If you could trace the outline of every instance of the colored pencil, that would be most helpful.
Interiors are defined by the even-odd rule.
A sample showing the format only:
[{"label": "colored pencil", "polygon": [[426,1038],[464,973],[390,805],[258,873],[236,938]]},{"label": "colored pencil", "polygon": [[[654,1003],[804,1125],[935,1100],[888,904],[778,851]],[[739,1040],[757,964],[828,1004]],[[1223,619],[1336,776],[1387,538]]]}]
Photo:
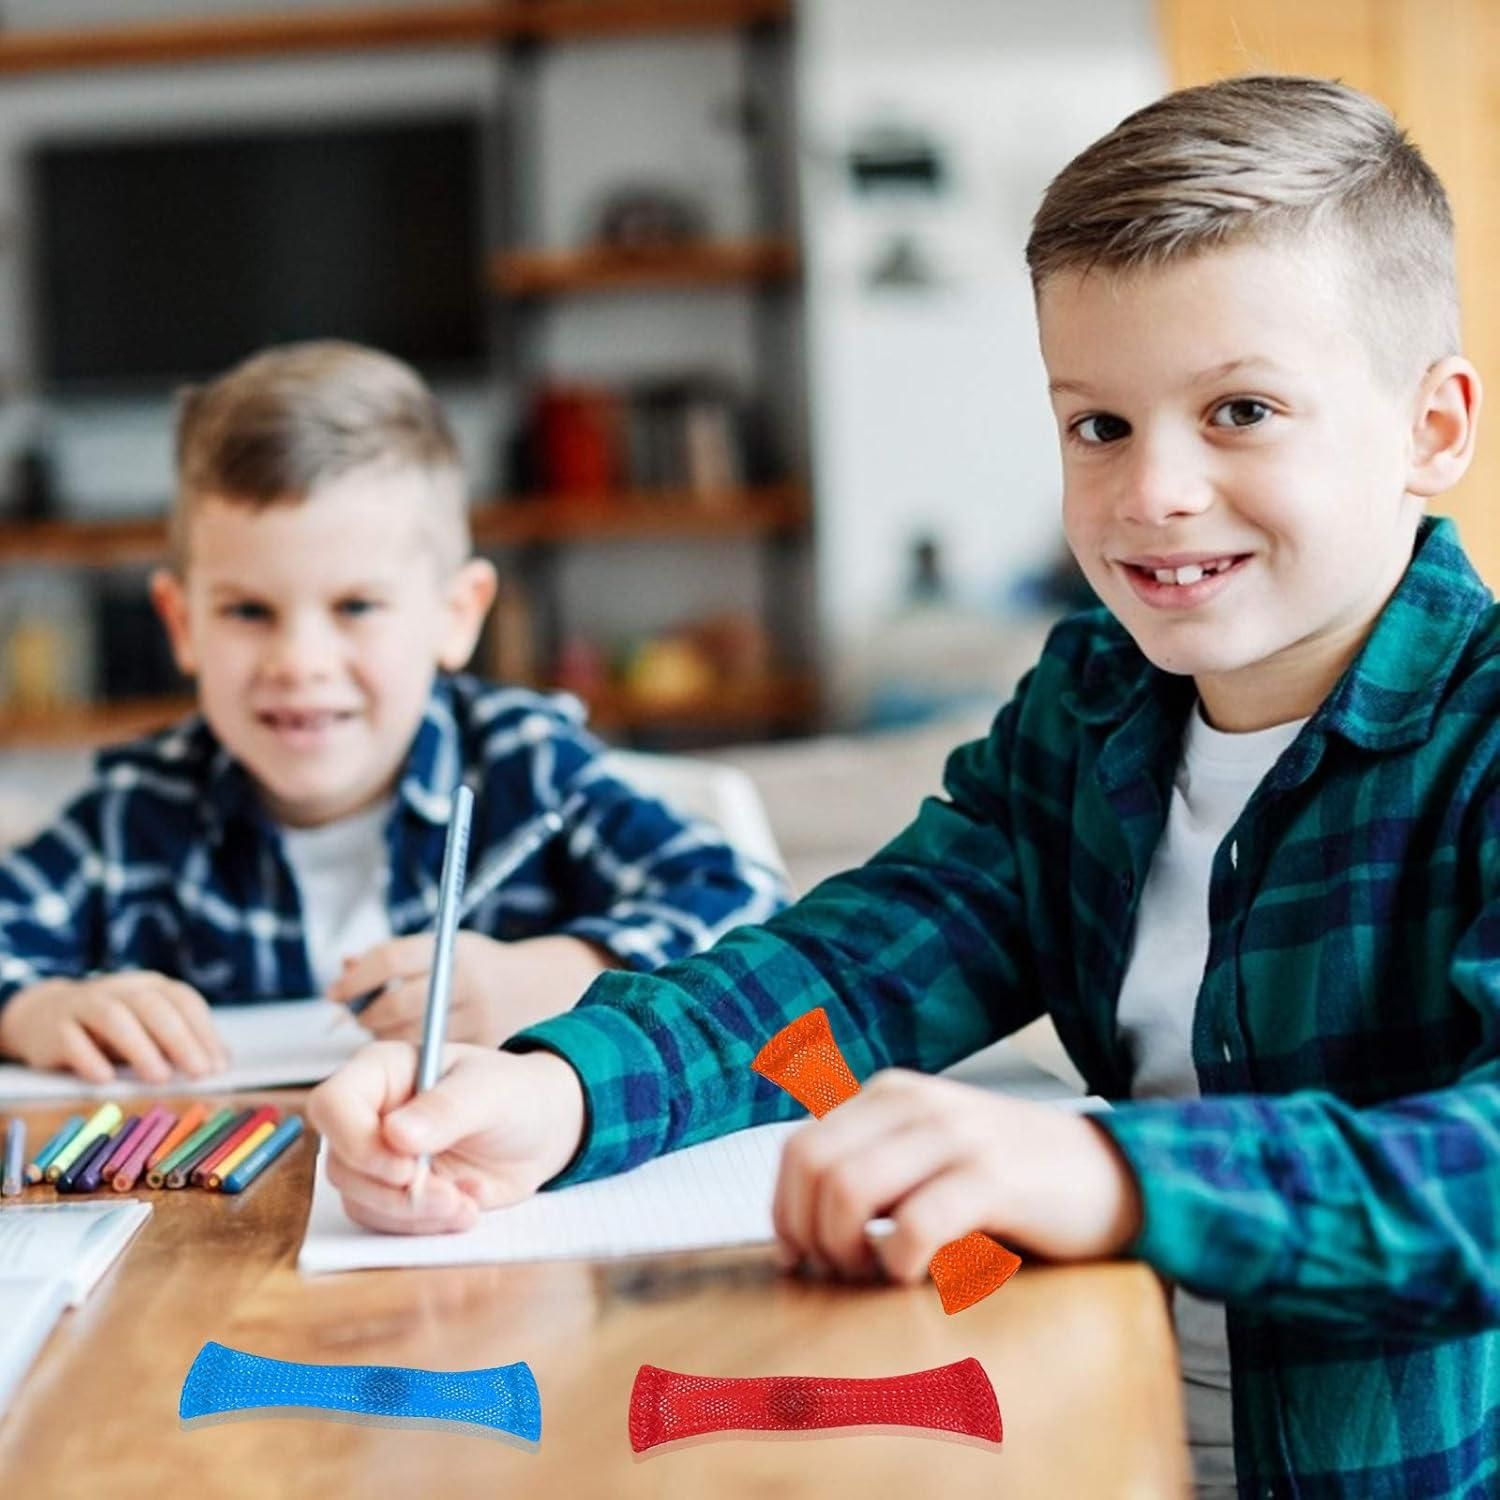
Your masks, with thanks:
[{"label": "colored pencil", "polygon": [[206,1183],[209,1190],[222,1190],[223,1180],[263,1143],[271,1137],[277,1127],[272,1121],[265,1121],[258,1126],[227,1156],[209,1173]]},{"label": "colored pencil", "polygon": [[262,1124],[269,1121],[274,1126],[280,1120],[280,1110],[274,1106],[266,1106],[253,1111],[202,1160],[192,1169],[191,1180],[195,1186],[206,1186],[209,1174]]},{"label": "colored pencil", "polygon": [[156,1105],[137,1118],[127,1134],[123,1132],[116,1137],[116,1148],[106,1163],[103,1175],[106,1179],[112,1179],[157,1121],[165,1119],[168,1123],[168,1129],[175,1118],[164,1106]]},{"label": "colored pencil", "polygon": [[101,1135],[108,1136],[120,1122],[123,1114],[117,1104],[107,1103],[99,1108],[86,1122],[62,1150],[54,1157],[45,1170],[46,1181],[56,1183],[86,1150],[90,1148]]},{"label": "colored pencil", "polygon": [[281,1123],[271,1137],[264,1142],[231,1173],[223,1180],[222,1191],[233,1194],[241,1192],[248,1186],[297,1139],[304,1127],[301,1116],[291,1115]]},{"label": "colored pencil", "polygon": [[[101,1162],[111,1148],[112,1135],[100,1135],[86,1149],[61,1175],[55,1185],[60,1193],[82,1192],[86,1190],[82,1185],[85,1175],[96,1162]],[[94,1181],[97,1187],[97,1176]]]},{"label": "colored pencil", "polygon": [[177,1120],[149,1157],[146,1164],[148,1168],[154,1167],[173,1152],[185,1140],[201,1126],[208,1117],[207,1105],[195,1102]]},{"label": "colored pencil", "polygon": [[216,1130],[204,1138],[198,1146],[182,1155],[166,1174],[166,1187],[171,1190],[178,1190],[187,1186],[191,1179],[192,1170],[212,1153],[231,1134],[255,1113],[252,1107],[231,1113]]},{"label": "colored pencil", "polygon": [[44,1179],[46,1168],[55,1157],[68,1143],[84,1124],[84,1115],[75,1114],[49,1139],[32,1163],[27,1167],[26,1176],[28,1183],[40,1183]]},{"label": "colored pencil", "polygon": [[132,1146],[130,1152],[116,1170],[112,1180],[112,1186],[116,1192],[128,1192],[134,1188],[146,1166],[148,1158],[175,1125],[177,1119],[170,1111],[162,1108],[154,1121],[148,1116],[150,1122]]},{"label": "colored pencil", "polygon": [[160,1189],[164,1187],[168,1176],[183,1161],[191,1157],[204,1142],[217,1136],[224,1126],[237,1113],[231,1108],[224,1108],[219,1110],[202,1126],[178,1146],[176,1150],[156,1161],[148,1170],[147,1181],[149,1188]]},{"label": "colored pencil", "polygon": [[26,1124],[20,1116],[11,1117],[6,1133],[3,1168],[0,1168],[0,1195],[15,1196],[22,1192],[25,1182],[25,1152]]},{"label": "colored pencil", "polygon": [[106,1140],[102,1150],[94,1150],[89,1153],[87,1160],[81,1167],[75,1163],[76,1176],[72,1186],[73,1192],[90,1193],[98,1191],[106,1180],[104,1173],[107,1164],[115,1155],[126,1127],[124,1123]]},{"label": "colored pencil", "polygon": [[115,1160],[123,1157],[124,1152],[128,1150],[131,1139],[136,1133],[143,1117],[135,1113],[126,1116],[112,1138],[112,1149],[103,1163],[104,1174],[110,1171]]}]

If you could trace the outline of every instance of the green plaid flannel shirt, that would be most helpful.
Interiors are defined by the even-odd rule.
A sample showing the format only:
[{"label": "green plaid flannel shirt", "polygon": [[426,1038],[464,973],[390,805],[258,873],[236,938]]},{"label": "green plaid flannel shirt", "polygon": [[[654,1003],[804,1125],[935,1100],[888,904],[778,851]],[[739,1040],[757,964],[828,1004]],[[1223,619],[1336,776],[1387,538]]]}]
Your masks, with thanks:
[{"label": "green plaid flannel shirt", "polygon": [[1425,520],[1409,568],[1357,658],[1252,796],[1215,856],[1209,894],[1211,945],[1193,1022],[1193,1053],[1203,1098],[1134,1103],[1115,1012],[1141,890],[1163,826],[1193,682],[1153,669],[1114,619],[1100,609],[1065,620],[986,738],[952,753],[942,798],[927,799],[912,825],[862,868],[832,878],[764,926],[737,928],[708,953],[656,972],[603,976],[574,1011],[531,1029],[508,1045],[555,1049],[581,1073],[590,1115],[584,1147],[559,1183],[599,1176],[706,1138],[801,1111],[747,1065],[765,1038],[812,1006],[824,1006],[856,1077],[893,1064],[935,1071],[1048,1011],[1091,1090],[1119,1103],[1103,1122],[1139,1176],[1145,1224],[1132,1252],[1184,1286],[1228,1304],[1238,1481],[1243,1496],[1500,1496],[1500,611],[1466,559],[1450,522]]}]

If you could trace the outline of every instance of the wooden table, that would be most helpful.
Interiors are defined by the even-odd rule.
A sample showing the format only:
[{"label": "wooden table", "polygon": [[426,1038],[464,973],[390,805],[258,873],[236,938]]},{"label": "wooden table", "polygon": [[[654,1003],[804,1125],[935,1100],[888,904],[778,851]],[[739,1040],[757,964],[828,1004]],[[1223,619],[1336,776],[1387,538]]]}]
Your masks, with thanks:
[{"label": "wooden table", "polygon": [[[778,1276],[765,1249],[624,1261],[357,1272],[304,1279],[294,1268],[311,1194],[316,1139],[309,1134],[241,1198],[190,1191],[149,1194],[157,1211],[89,1299],[60,1322],[0,1428],[0,1491],[30,1500],[89,1495],[197,1500],[309,1496],[309,1500],[633,1496],[726,1500],[736,1497],[1069,1497],[1178,1497],[1189,1490],[1174,1342],[1157,1278],[1142,1266],[1026,1267],[999,1293],[954,1318],[943,1314],[934,1288],[842,1288]],[[981,1360],[997,1391],[1006,1437],[999,1448],[885,1433],[796,1442],[717,1440],[637,1459],[625,1431],[629,1392],[642,1361],[690,1373],[888,1376],[972,1356]],[[269,1417],[183,1431],[176,1412],[183,1379],[201,1345],[210,1339],[254,1353],[297,1361],[469,1368],[528,1361],[543,1395],[543,1438],[535,1453],[464,1434]],[[25,1109],[31,1144],[43,1142],[71,1108]],[[51,1190],[31,1188],[23,1201],[48,1201]],[[239,1103],[290,1096],[237,1095]]]}]

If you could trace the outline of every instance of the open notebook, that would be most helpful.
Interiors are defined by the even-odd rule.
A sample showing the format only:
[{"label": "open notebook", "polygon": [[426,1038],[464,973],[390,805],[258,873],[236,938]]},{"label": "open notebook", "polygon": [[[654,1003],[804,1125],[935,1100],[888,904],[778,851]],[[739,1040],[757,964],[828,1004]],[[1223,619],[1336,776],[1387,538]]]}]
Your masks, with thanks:
[{"label": "open notebook", "polygon": [[[232,1058],[229,1070],[203,1079],[174,1078],[168,1086],[173,1093],[209,1092],[213,1093],[310,1083],[326,1078],[372,1037],[340,1007],[319,998],[213,1008],[212,1015]],[[164,1085],[143,1083],[129,1070],[122,1071],[113,1083],[89,1085],[71,1073],[40,1071],[13,1064],[0,1065],[0,1100],[59,1100],[90,1096],[117,1099],[140,1095],[161,1095]]]},{"label": "open notebook", "polygon": [[0,1271],[0,1424],[4,1421],[12,1403],[12,1397],[42,1347],[69,1300],[67,1286],[61,1280],[44,1276],[12,1276]]},{"label": "open notebook", "polygon": [[0,1422],[9,1411],[12,1397],[64,1309],[82,1302],[152,1213],[151,1204],[127,1199],[110,1202],[49,1203],[33,1205],[7,1204],[0,1212]]},{"label": "open notebook", "polygon": [[[801,1120],[762,1126],[693,1146],[646,1163],[629,1173],[539,1195],[521,1204],[484,1214],[475,1229],[458,1235],[394,1236],[367,1232],[344,1215],[338,1193],[327,1182],[320,1159],[310,1217],[297,1264],[303,1272],[314,1273],[380,1267],[616,1257],[769,1242],[773,1237],[770,1209],[781,1149]],[[1082,1098],[1056,1078],[1031,1064],[1004,1042],[960,1063],[950,1074],[978,1086],[1071,1108],[1105,1107],[1102,1100]]]},{"label": "open notebook", "polygon": [[152,1204],[132,1197],[67,1203],[11,1204],[0,1210],[0,1277],[41,1277],[57,1279],[63,1285],[69,1307],[82,1303],[152,1213]]}]

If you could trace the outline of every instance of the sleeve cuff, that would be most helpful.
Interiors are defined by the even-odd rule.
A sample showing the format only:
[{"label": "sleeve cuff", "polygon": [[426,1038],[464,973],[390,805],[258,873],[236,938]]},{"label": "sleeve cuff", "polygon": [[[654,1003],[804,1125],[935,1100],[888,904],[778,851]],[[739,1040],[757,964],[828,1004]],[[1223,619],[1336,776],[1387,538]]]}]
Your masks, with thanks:
[{"label": "sleeve cuff", "polygon": [[1257,1191],[1244,1177],[1245,1136],[1254,1137],[1257,1122],[1235,1107],[1238,1101],[1226,1096],[1209,1099],[1184,1099],[1128,1103],[1090,1118],[1110,1136],[1137,1180],[1142,1212],[1142,1228],[1122,1253],[1148,1263],[1159,1272],[1199,1294],[1226,1300],[1255,1294],[1270,1281],[1275,1268],[1276,1237],[1270,1215],[1258,1212]]},{"label": "sleeve cuff", "polygon": [[616,1005],[570,1011],[523,1030],[505,1042],[502,1049],[517,1053],[546,1049],[563,1058],[577,1072],[584,1092],[586,1116],[583,1141],[573,1160],[548,1186],[564,1186],[625,1171],[663,1152],[670,1122],[669,1081],[658,1052],[643,1027]]}]

